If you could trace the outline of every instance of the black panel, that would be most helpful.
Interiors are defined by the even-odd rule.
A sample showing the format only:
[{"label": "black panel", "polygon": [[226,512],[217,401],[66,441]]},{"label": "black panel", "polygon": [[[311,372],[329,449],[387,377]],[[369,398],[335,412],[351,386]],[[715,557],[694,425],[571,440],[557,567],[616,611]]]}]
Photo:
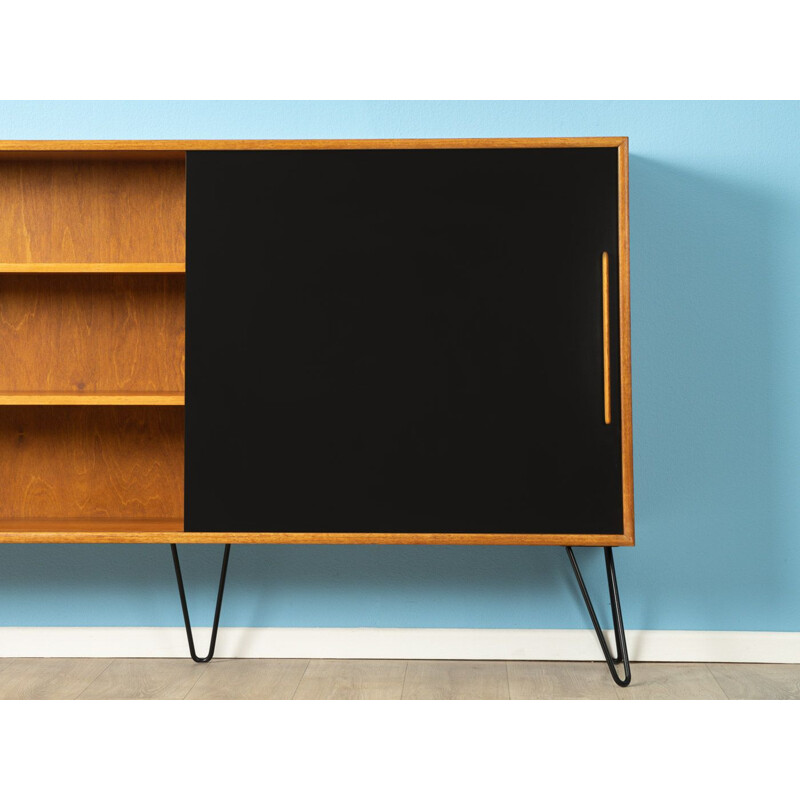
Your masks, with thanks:
[{"label": "black panel", "polygon": [[[186,531],[242,531],[620,533],[622,528],[617,312],[617,150],[601,149],[495,150],[189,152],[188,156],[187,299]],[[613,425],[603,424],[601,251],[611,255]]]}]

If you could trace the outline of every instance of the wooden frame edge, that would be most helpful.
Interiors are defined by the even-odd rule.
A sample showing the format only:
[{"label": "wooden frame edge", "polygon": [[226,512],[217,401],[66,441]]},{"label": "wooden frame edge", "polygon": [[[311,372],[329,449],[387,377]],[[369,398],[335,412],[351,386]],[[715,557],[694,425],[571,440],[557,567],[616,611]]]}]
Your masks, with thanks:
[{"label": "wooden frame edge", "polygon": [[619,261],[619,281],[620,379],[623,511],[623,534],[631,546],[635,543],[633,465],[632,406],[631,351],[630,280],[629,184],[629,157],[628,140],[625,136],[618,146],[618,189],[619,211],[618,215]]},{"label": "wooden frame edge", "polygon": [[313,532],[305,533],[257,532],[145,532],[127,531],[123,532],[95,531],[27,531],[23,532],[0,532],[0,543],[166,543],[243,544],[341,544],[422,545],[479,545],[594,546],[629,546],[633,543],[627,536],[610,534],[485,534],[433,533],[335,533]]},{"label": "wooden frame edge", "polygon": [[161,153],[163,157],[180,157],[185,151],[200,150],[312,150],[335,149],[461,149],[561,147],[568,148],[595,147],[620,147],[627,141],[626,137],[543,137],[531,138],[510,137],[506,138],[463,138],[441,139],[436,138],[402,139],[337,139],[213,140],[10,140],[0,141],[0,153],[19,156],[55,153],[95,153],[104,151],[121,155],[125,153]]}]

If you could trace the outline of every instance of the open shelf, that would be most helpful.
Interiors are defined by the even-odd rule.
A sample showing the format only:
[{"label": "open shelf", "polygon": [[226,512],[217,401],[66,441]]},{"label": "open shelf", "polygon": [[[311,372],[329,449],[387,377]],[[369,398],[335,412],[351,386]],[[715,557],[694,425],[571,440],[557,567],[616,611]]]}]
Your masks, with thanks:
[{"label": "open shelf", "polygon": [[0,159],[0,519],[0,541],[164,541],[182,533],[184,502],[185,219],[185,162],[183,157],[130,159],[105,152],[100,159],[75,152],[66,158]]},{"label": "open shelf", "polygon": [[184,409],[176,406],[0,406],[0,518],[13,521],[25,529],[40,528],[46,519],[47,530],[58,530],[69,524],[80,531],[92,526],[124,525],[136,530],[151,525],[148,520],[177,520],[183,516],[184,438]]},{"label": "open shelf", "polygon": [[0,275],[0,392],[5,398],[0,404],[60,405],[101,404],[183,404],[176,396],[184,393],[185,276],[181,274],[53,274],[16,274]]},{"label": "open shelf", "polygon": [[31,263],[15,262],[13,263],[0,263],[0,274],[18,273],[31,274],[101,274],[105,273],[120,274],[176,274],[185,273],[185,262],[108,262],[104,263],[96,262],[43,262]]},{"label": "open shelf", "polygon": [[152,542],[173,543],[185,537],[183,518],[151,518],[134,520],[121,518],[41,518],[39,519],[0,519],[0,543],[57,543]]},{"label": "open shelf", "polygon": [[163,518],[135,519],[113,518],[39,518],[37,519],[0,519],[0,540],[4,534],[25,533],[40,533],[44,536],[85,532],[94,534],[111,533],[168,533],[183,532],[183,518]]},{"label": "open shelf", "polygon": [[154,392],[136,393],[99,392],[95,393],[62,392],[8,392],[0,394],[0,406],[111,406],[115,405],[130,406],[148,405],[153,406],[181,406],[185,404],[185,395],[181,393]]},{"label": "open shelf", "polygon": [[66,264],[182,264],[185,260],[185,165],[183,160],[136,161],[114,159],[88,160],[75,153],[72,158],[59,160],[0,160],[0,263],[19,265]]}]

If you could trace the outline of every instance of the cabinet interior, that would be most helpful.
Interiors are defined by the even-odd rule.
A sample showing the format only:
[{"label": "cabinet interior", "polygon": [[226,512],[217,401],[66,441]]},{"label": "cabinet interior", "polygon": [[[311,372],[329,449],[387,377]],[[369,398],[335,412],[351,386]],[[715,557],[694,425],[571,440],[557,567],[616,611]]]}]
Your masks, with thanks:
[{"label": "cabinet interior", "polygon": [[41,530],[182,531],[183,503],[185,336],[185,154],[41,153],[5,155],[0,165],[0,371],[0,531]]}]

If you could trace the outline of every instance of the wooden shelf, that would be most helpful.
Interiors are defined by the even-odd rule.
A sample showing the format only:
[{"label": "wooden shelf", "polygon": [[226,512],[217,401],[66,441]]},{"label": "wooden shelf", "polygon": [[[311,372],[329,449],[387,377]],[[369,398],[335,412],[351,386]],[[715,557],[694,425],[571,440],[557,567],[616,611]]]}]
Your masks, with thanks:
[{"label": "wooden shelf", "polygon": [[143,273],[148,274],[178,274],[185,273],[185,263],[177,262],[161,262],[135,263],[129,262],[111,263],[77,262],[75,263],[0,263],[0,274],[49,274],[100,274],[104,273],[121,274]]},{"label": "wooden shelf", "polygon": [[184,532],[182,519],[102,519],[0,520],[0,543],[115,543],[274,544],[373,544],[402,546],[407,545],[474,545],[509,546],[532,545],[567,546],[631,546],[630,538],[625,535],[549,534],[499,534],[383,533],[221,532]]},{"label": "wooden shelf", "polygon": [[102,532],[106,531],[137,532],[183,532],[183,518],[123,518],[95,517],[93,518],[58,518],[0,519],[0,532],[35,532],[39,531],[68,532]]},{"label": "wooden shelf", "polygon": [[40,519],[0,519],[0,542],[37,542],[116,541],[120,537],[130,537],[132,542],[143,538],[148,541],[159,541],[163,534],[165,542],[169,540],[169,534],[183,533],[183,518],[166,518],[162,519],[148,518],[135,519],[107,518],[44,518]]},{"label": "wooden shelf", "polygon": [[97,158],[69,157],[10,160],[0,157],[0,441],[0,542],[154,541],[167,542],[183,534],[186,178],[184,157],[128,159],[97,150]]},{"label": "wooden shelf", "polygon": [[185,404],[185,393],[152,392],[138,393],[115,393],[107,392],[95,393],[63,392],[9,392],[0,394],[0,406],[120,406],[181,406]]}]

